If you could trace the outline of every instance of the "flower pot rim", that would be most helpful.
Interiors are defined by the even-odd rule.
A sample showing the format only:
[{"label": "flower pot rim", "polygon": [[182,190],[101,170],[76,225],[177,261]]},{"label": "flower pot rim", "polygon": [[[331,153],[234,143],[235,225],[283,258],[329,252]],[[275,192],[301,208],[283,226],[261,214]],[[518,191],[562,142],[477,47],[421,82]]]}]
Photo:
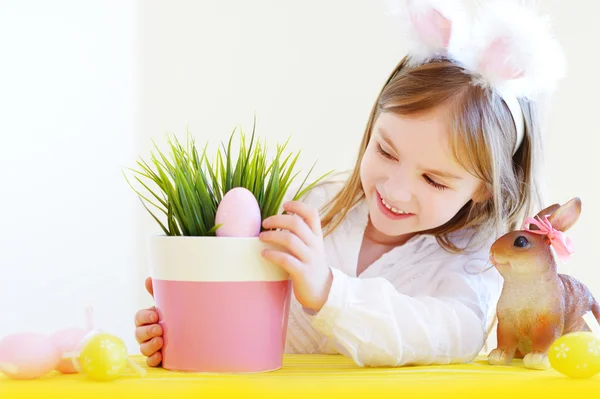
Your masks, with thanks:
[{"label": "flower pot rim", "polygon": [[224,237],[202,236],[178,236],[156,235],[149,240],[151,277],[155,278],[176,281],[274,281],[289,280],[289,274],[279,266],[266,259],[263,255],[263,249],[279,248],[272,244],[264,242],[257,237]]}]

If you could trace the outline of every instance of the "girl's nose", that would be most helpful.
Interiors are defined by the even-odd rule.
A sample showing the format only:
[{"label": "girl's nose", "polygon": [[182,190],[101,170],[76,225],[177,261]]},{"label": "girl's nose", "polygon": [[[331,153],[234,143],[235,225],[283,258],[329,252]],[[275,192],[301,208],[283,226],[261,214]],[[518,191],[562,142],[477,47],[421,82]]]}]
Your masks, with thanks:
[{"label": "girl's nose", "polygon": [[405,204],[410,202],[413,196],[412,191],[410,178],[406,174],[401,171],[396,171],[393,175],[389,177],[385,185],[385,194],[388,200],[397,205]]}]

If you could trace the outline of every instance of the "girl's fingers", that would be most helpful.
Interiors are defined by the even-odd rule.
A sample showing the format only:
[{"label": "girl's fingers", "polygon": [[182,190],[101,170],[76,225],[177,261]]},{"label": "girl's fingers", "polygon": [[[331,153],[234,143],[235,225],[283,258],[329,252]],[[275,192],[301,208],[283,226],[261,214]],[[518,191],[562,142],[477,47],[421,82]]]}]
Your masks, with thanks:
[{"label": "girl's fingers", "polygon": [[159,350],[159,352],[157,352],[148,357],[147,356],[146,363],[151,367],[155,367],[159,366],[162,361],[162,354]]},{"label": "girl's fingers", "polygon": [[313,245],[314,239],[314,234],[311,229],[303,219],[299,215],[287,214],[277,215],[268,218],[263,221],[263,227],[268,230],[271,229],[276,229],[287,230],[291,232],[304,242],[305,245],[309,246]]},{"label": "girl's fingers", "polygon": [[140,350],[143,355],[148,357],[159,351],[162,347],[163,345],[163,341],[162,337],[155,337],[151,339],[151,340],[140,345]]},{"label": "girl's fingers", "polygon": [[263,257],[268,260],[281,267],[293,278],[298,275],[302,272],[302,263],[298,259],[291,255],[287,253],[281,251],[266,249],[263,252]]},{"label": "girl's fingers", "polygon": [[147,342],[153,338],[162,336],[162,327],[157,324],[153,325],[141,326],[135,329],[135,335],[137,342],[141,344]]},{"label": "girl's fingers", "polygon": [[303,241],[290,231],[280,230],[282,231],[264,231],[260,233],[259,237],[261,241],[270,243],[281,247],[294,257],[303,262],[308,262],[307,246]]},{"label": "girl's fingers", "polygon": [[312,231],[315,236],[322,237],[322,229],[320,217],[317,209],[299,201],[292,201],[284,204],[283,207],[285,211],[290,213],[295,214],[301,217]]},{"label": "girl's fingers", "polygon": [[158,314],[154,306],[147,309],[143,309],[136,312],[134,320],[136,327],[157,323],[158,321]]}]

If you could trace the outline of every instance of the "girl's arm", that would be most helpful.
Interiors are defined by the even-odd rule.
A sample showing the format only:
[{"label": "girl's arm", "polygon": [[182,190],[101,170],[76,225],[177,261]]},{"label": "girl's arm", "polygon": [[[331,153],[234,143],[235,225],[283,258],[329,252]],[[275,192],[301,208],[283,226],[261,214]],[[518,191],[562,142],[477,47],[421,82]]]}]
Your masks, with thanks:
[{"label": "girl's arm", "polygon": [[443,364],[468,362],[477,356],[485,343],[488,302],[498,282],[493,275],[486,280],[485,274],[474,276],[455,271],[440,276],[435,295],[410,297],[399,293],[389,280],[382,278],[359,279],[348,276],[333,267],[333,282],[326,303],[317,314],[311,317],[315,328],[336,342],[339,351],[348,356],[361,366],[396,366],[412,364]]},{"label": "girl's arm", "polygon": [[[423,292],[422,296],[411,296],[400,293],[395,286],[403,286],[405,275],[399,274],[398,281],[382,278],[362,278],[350,277],[338,269],[311,260],[320,259],[321,245],[302,245],[303,234],[299,234],[295,245],[288,245],[291,250],[298,249],[297,255],[305,261],[289,262],[290,257],[271,257],[274,262],[293,272],[295,293],[304,307],[312,303],[302,298],[318,298],[320,290],[309,289],[322,286],[311,282],[322,274],[322,269],[331,270],[333,278],[327,285],[328,293],[320,300],[319,313],[312,314],[306,309],[306,316],[315,330],[328,337],[336,344],[338,351],[352,358],[357,364],[365,366],[395,366],[411,364],[441,364],[467,362],[477,356],[485,344],[488,309],[493,300],[498,298],[501,285],[497,271],[493,269],[478,275],[465,272],[467,263],[470,270],[482,270],[486,265],[487,254],[485,250],[472,257],[465,255],[449,255],[440,260],[438,264],[418,265],[414,267],[431,267],[435,269],[434,278],[413,282],[424,287],[413,287],[412,292]],[[317,208],[327,200],[327,189],[313,190],[305,200],[308,205]],[[272,227],[290,229],[284,223]],[[302,215],[301,209],[296,206],[296,214]],[[306,220],[311,220],[312,216],[306,215]],[[280,244],[286,245],[286,240],[281,240]],[[315,219],[309,225],[318,223]]]}]

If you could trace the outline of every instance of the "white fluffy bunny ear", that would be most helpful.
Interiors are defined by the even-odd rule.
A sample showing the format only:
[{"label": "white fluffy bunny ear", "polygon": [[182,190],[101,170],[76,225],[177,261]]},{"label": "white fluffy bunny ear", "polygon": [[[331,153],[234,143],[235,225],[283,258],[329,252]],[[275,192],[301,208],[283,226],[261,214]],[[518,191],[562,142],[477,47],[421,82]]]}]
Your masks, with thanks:
[{"label": "white fluffy bunny ear", "polygon": [[459,51],[464,44],[468,33],[468,23],[467,14],[459,1],[455,0],[388,0],[388,4],[392,12],[399,15],[402,20],[401,23],[405,30],[405,35],[408,42],[408,50],[411,64],[419,64],[438,57],[447,57],[452,58],[452,54]]},{"label": "white fluffy bunny ear", "polygon": [[551,34],[548,18],[537,15],[532,6],[504,0],[488,2],[482,7],[473,27],[470,46],[464,49],[463,54],[459,57],[464,65],[482,78],[478,83],[493,87],[504,96],[512,96],[535,100],[540,96],[553,91],[558,81],[566,72],[566,62],[560,46]]}]

